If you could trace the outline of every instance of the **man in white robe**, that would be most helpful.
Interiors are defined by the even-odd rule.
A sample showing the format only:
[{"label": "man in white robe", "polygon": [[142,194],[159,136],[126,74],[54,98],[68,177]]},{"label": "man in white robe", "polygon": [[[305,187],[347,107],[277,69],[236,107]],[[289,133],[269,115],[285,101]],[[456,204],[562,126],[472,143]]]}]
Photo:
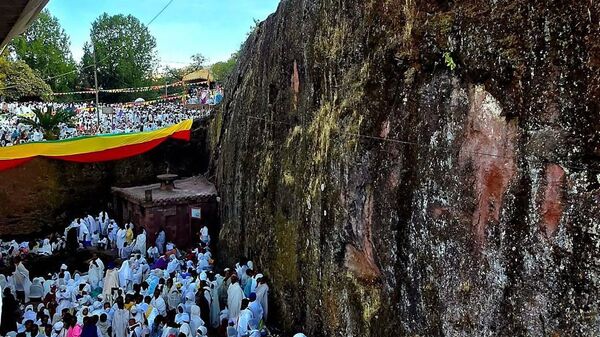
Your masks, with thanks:
[{"label": "man in white robe", "polygon": [[244,293],[239,283],[237,276],[231,276],[231,284],[228,289],[227,294],[227,305],[229,312],[229,319],[237,320],[240,313],[242,300],[244,297]]},{"label": "man in white robe", "polygon": [[131,279],[131,274],[130,261],[128,260],[124,260],[119,270],[119,278],[118,276],[120,286],[124,291],[128,291],[128,286]]},{"label": "man in white robe", "polygon": [[50,240],[46,238],[43,241],[42,247],[38,250],[39,255],[43,255],[47,256],[52,255],[52,245],[50,244]]},{"label": "man in white robe", "polygon": [[85,242],[90,241],[90,234],[89,230],[87,226],[83,220],[81,220],[79,226],[78,240],[85,245]]},{"label": "man in white robe", "polygon": [[164,253],[166,237],[164,230],[161,229],[159,233],[157,235],[155,242],[155,244],[158,249],[160,255],[163,255]]},{"label": "man in white robe", "polygon": [[141,254],[141,255],[145,257],[146,255],[146,233],[145,229],[143,229],[141,234],[138,235],[136,239],[135,244],[134,250],[138,250]]},{"label": "man in white robe", "polygon": [[116,245],[119,250],[123,249],[126,238],[126,236],[127,230],[123,228],[119,228],[117,232],[116,239]]},{"label": "man in white robe", "polygon": [[25,303],[29,302],[29,295],[31,283],[29,272],[25,267],[19,257],[15,257],[15,271],[13,275],[14,285],[15,283],[15,289],[17,293],[17,298],[21,300]]},{"label": "man in white robe", "polygon": [[130,316],[130,312],[124,309],[123,302],[118,302],[117,307],[114,313],[112,320],[112,337],[128,337],[128,325]]},{"label": "man in white robe", "polygon": [[89,231],[92,233],[99,231],[99,227],[96,221],[93,216],[89,215],[86,217],[86,221]]},{"label": "man in white robe", "polygon": [[248,307],[248,299],[243,299],[241,305],[242,310],[239,315],[237,329],[238,337],[247,337],[251,330],[250,322],[253,318],[252,312]]},{"label": "man in white robe", "polygon": [[119,286],[119,278],[118,280],[119,271],[115,268],[107,270],[106,275],[104,282],[102,294],[105,299],[111,299],[112,297],[112,289],[120,287]]},{"label": "man in white robe", "polygon": [[167,308],[166,303],[161,295],[161,290],[157,287],[154,292],[153,297],[151,301],[151,305],[158,311],[159,315],[161,315],[165,318],[167,313]]},{"label": "man in white robe", "polygon": [[266,321],[268,316],[268,299],[269,287],[266,282],[265,278],[260,274],[258,274],[262,277],[257,277],[257,281],[256,294],[257,299],[255,300],[260,303],[263,310],[263,320]]}]

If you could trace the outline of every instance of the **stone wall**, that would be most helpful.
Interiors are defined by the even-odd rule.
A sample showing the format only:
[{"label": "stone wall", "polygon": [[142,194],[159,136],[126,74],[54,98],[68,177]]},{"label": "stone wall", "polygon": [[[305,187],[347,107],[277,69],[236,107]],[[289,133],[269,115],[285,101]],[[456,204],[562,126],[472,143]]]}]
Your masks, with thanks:
[{"label": "stone wall", "polygon": [[227,86],[225,109],[213,120],[210,136],[214,170],[221,199],[221,260],[231,262],[238,256],[249,256],[271,279],[271,321],[287,332],[302,330],[310,336],[579,336],[600,334],[599,303],[600,213],[600,3],[585,1],[430,1],[283,0],[277,11],[261,24],[244,45],[239,63]]},{"label": "stone wall", "polygon": [[126,187],[156,182],[156,175],[164,173],[168,165],[170,171],[184,177],[207,172],[209,153],[207,142],[205,121],[196,121],[193,126],[192,141],[188,143],[176,140],[168,140],[154,149],[142,155],[119,161],[89,164],[71,163],[45,159],[36,159],[26,164],[11,170],[0,172],[0,233],[2,239],[13,238],[26,238],[35,233],[42,233],[52,230],[61,230],[76,217],[80,217],[91,211],[95,216],[102,210],[111,211],[112,196],[110,188],[113,186]]}]

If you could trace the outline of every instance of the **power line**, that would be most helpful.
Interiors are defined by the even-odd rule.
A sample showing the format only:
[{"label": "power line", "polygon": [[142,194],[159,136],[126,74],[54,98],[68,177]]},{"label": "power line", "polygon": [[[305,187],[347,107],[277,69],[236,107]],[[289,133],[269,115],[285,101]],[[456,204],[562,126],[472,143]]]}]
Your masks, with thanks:
[{"label": "power line", "polygon": [[[93,64],[61,74],[46,78],[44,81],[49,81],[47,80],[55,79],[61,77],[81,71],[85,69],[93,67],[94,65]],[[146,23],[146,26],[149,26],[174,2],[174,0],[170,0],[151,20]],[[9,86],[2,88],[0,88],[0,90],[11,89],[16,87],[18,85],[14,84],[16,85]],[[109,58],[109,57],[113,55],[108,54],[98,62],[102,62]],[[119,51],[126,46],[124,45],[116,49],[113,53],[115,53]]]}]

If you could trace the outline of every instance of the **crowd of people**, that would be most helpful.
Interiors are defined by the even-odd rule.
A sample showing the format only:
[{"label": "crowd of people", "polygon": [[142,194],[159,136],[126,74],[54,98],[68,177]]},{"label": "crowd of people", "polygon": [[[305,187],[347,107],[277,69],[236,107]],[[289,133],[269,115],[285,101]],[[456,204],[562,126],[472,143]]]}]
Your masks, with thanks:
[{"label": "crowd of people", "polygon": [[207,105],[196,109],[189,109],[178,99],[167,101],[157,102],[150,104],[143,103],[137,104],[115,104],[107,106],[109,113],[101,112],[99,125],[97,112],[92,103],[39,103],[34,102],[22,103],[0,103],[0,146],[11,146],[36,141],[44,141],[43,130],[34,128],[21,122],[22,117],[36,118],[33,113],[34,109],[64,109],[74,111],[76,114],[71,127],[65,123],[59,125],[60,132],[59,139],[65,139],[88,135],[124,133],[149,131],[175,124],[187,119],[202,118],[211,113],[211,107]]},{"label": "crowd of people", "polygon": [[[164,230],[159,231],[154,242],[150,243],[146,231],[129,223],[121,226],[104,211],[97,216],[88,215],[69,224],[62,233],[38,240],[19,244],[13,241],[0,245],[3,258],[14,262],[11,275],[0,275],[3,302],[0,326],[0,335],[22,337],[203,337],[208,336],[237,337],[255,337],[263,335],[268,313],[269,288],[266,278],[250,260],[243,259],[235,265],[218,272],[211,250],[210,236],[207,226],[201,229],[193,247],[178,247],[168,240]],[[81,252],[82,248],[93,252],[86,271],[78,270],[63,264],[59,269],[45,277],[30,278],[30,273],[22,261],[32,254],[51,256],[62,251]]]},{"label": "crowd of people", "polygon": [[189,97],[187,101],[188,105],[189,104],[216,105],[221,103],[223,96],[223,90],[219,85],[214,89],[210,89],[203,87],[193,87],[188,89],[188,95]]}]

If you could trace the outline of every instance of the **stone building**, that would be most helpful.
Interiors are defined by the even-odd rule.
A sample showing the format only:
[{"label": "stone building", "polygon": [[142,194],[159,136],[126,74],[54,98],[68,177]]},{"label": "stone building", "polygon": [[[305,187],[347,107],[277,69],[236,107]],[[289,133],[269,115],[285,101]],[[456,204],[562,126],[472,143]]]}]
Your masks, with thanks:
[{"label": "stone building", "polygon": [[172,241],[179,247],[186,247],[198,241],[200,228],[205,225],[208,227],[212,238],[216,238],[218,233],[217,225],[218,221],[217,194],[215,186],[202,176],[197,176],[185,179],[175,180],[178,176],[166,174],[158,176],[161,183],[126,188],[112,187],[114,199],[113,208],[119,224],[132,222],[138,229],[142,227],[146,229],[149,244],[154,242],[157,234],[163,227],[168,241]]}]

